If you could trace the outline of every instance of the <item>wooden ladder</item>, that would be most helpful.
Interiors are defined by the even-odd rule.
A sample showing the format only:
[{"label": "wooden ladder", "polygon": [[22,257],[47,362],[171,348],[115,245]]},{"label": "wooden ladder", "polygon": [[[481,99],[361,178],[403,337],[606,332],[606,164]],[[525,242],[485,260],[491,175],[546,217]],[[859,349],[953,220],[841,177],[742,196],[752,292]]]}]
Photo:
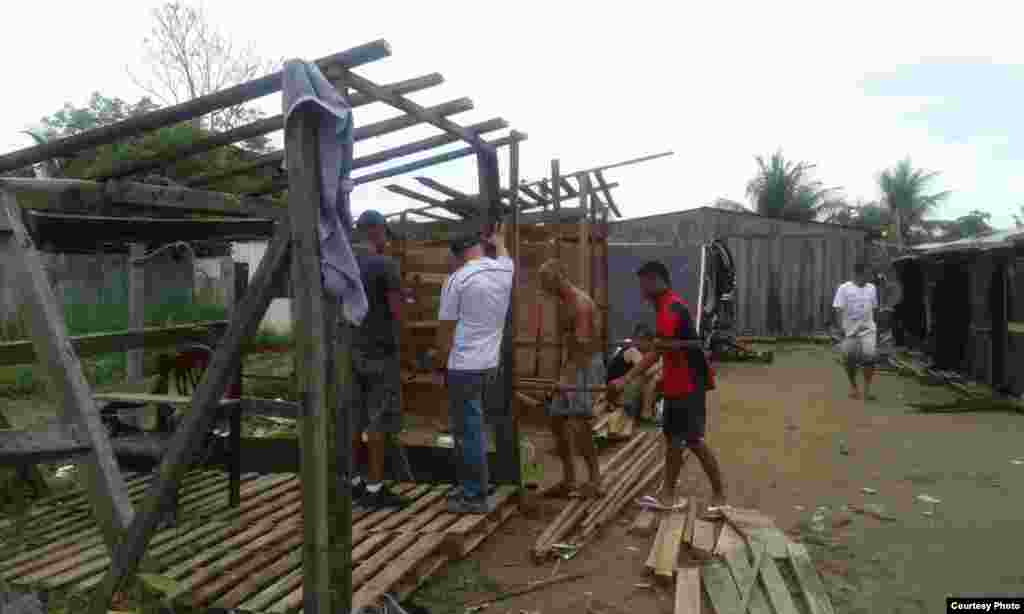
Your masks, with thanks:
[{"label": "wooden ladder", "polygon": [[21,210],[13,193],[0,190],[0,252],[6,260],[19,268],[18,284],[28,304],[29,326],[37,358],[49,375],[58,397],[58,421],[43,428],[30,431],[0,431],[0,464],[26,465],[66,458],[78,458],[89,500],[107,545],[110,551],[131,524],[134,512],[105,427],[102,422],[79,359],[71,343],[62,314],[40,256],[22,220]]}]

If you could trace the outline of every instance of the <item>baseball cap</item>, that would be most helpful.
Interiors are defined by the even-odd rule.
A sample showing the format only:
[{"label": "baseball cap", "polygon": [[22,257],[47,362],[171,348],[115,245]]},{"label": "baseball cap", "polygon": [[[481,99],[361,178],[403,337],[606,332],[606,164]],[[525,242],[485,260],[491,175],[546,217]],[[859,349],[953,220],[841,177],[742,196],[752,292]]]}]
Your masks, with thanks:
[{"label": "baseball cap", "polygon": [[467,233],[458,236],[450,240],[449,243],[450,248],[453,254],[459,255],[466,250],[481,243],[481,239],[478,233]]},{"label": "baseball cap", "polygon": [[669,269],[661,262],[657,261],[647,261],[636,272],[636,276],[650,275],[654,275],[661,278],[666,285],[671,285]]},{"label": "baseball cap", "polygon": [[367,210],[359,215],[356,223],[358,227],[374,226],[379,225],[387,226],[387,221],[383,214],[375,210]]}]

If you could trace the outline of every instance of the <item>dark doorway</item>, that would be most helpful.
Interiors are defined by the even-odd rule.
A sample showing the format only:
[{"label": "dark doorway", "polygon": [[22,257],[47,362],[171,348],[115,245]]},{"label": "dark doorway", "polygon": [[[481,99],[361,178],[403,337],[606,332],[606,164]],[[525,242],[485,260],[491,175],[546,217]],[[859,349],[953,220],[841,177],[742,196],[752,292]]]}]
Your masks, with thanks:
[{"label": "dark doorway", "polygon": [[906,261],[900,269],[900,279],[902,287],[902,300],[896,308],[896,325],[901,327],[906,336],[905,343],[909,345],[919,345],[926,336],[925,289],[924,277],[921,265],[918,261]]},{"label": "dark doorway", "polygon": [[970,293],[969,280],[965,263],[958,261],[949,261],[941,264],[938,268],[939,277],[935,286],[932,307],[934,315],[935,335],[935,368],[947,370],[962,370],[969,333],[970,313]]}]

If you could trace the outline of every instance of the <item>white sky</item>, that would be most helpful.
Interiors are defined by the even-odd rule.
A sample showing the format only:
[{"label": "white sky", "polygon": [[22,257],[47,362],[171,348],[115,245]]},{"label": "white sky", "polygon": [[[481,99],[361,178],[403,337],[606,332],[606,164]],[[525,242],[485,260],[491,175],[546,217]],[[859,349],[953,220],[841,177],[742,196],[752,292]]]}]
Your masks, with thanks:
[{"label": "white sky", "polygon": [[[746,202],[744,186],[755,170],[754,155],[766,155],[781,147],[787,157],[816,163],[818,176],[826,185],[843,187],[850,198],[877,198],[874,175],[908,154],[918,166],[943,172],[935,188],[956,190],[938,215],[949,219],[979,208],[993,213],[993,226],[1007,227],[1024,191],[1020,161],[991,154],[1008,136],[978,133],[951,144],[937,126],[907,120],[905,114],[958,94],[956,82],[939,96],[870,97],[859,86],[865,77],[936,58],[982,59],[1009,65],[1024,63],[1024,47],[1019,42],[1019,14],[1010,2],[774,2],[685,3],[633,1],[626,3],[557,1],[539,2],[311,2],[300,0],[268,5],[230,0],[209,0],[205,5],[213,20],[238,42],[253,41],[264,56],[313,59],[382,37],[392,43],[392,57],[356,71],[381,83],[437,72],[444,74],[446,83],[410,97],[426,105],[469,95],[477,108],[452,118],[465,124],[500,116],[531,137],[522,146],[521,176],[532,180],[547,175],[554,156],[566,171],[674,149],[674,157],[608,172],[609,179],[623,183],[615,198],[628,217],[692,208],[723,197]],[[135,102],[142,94],[127,76],[125,65],[138,66],[139,49],[156,2],[6,3],[0,35],[6,90],[0,115],[0,152],[30,145],[20,131],[69,102],[83,105],[93,91]],[[418,204],[385,192],[383,182],[359,188],[355,211],[372,206],[386,212]],[[470,159],[419,172],[474,192],[475,167]],[[357,155],[437,133],[424,127],[357,145]],[[396,114],[375,105],[356,110],[357,125]],[[427,193],[408,175],[392,180]],[[278,113],[278,96],[262,101],[268,112]]]}]

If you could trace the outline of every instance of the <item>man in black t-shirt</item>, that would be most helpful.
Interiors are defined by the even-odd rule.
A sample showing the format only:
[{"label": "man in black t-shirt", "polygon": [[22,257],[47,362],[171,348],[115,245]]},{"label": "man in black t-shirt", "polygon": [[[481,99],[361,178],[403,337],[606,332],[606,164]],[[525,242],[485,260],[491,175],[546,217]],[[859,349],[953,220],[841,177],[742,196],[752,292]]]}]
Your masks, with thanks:
[{"label": "man in black t-shirt", "polygon": [[354,331],[352,345],[352,405],[356,416],[354,450],[362,450],[362,433],[367,435],[365,479],[357,474],[353,481],[353,497],[362,506],[377,509],[403,506],[409,502],[383,485],[385,453],[389,438],[396,438],[402,427],[401,402],[401,375],[399,357],[399,332],[402,300],[400,270],[395,260],[384,254],[389,233],[385,218],[379,212],[370,210],[363,213],[357,221],[357,228],[369,241],[368,247],[356,250],[363,283],[368,302],[368,311],[362,323]]}]

